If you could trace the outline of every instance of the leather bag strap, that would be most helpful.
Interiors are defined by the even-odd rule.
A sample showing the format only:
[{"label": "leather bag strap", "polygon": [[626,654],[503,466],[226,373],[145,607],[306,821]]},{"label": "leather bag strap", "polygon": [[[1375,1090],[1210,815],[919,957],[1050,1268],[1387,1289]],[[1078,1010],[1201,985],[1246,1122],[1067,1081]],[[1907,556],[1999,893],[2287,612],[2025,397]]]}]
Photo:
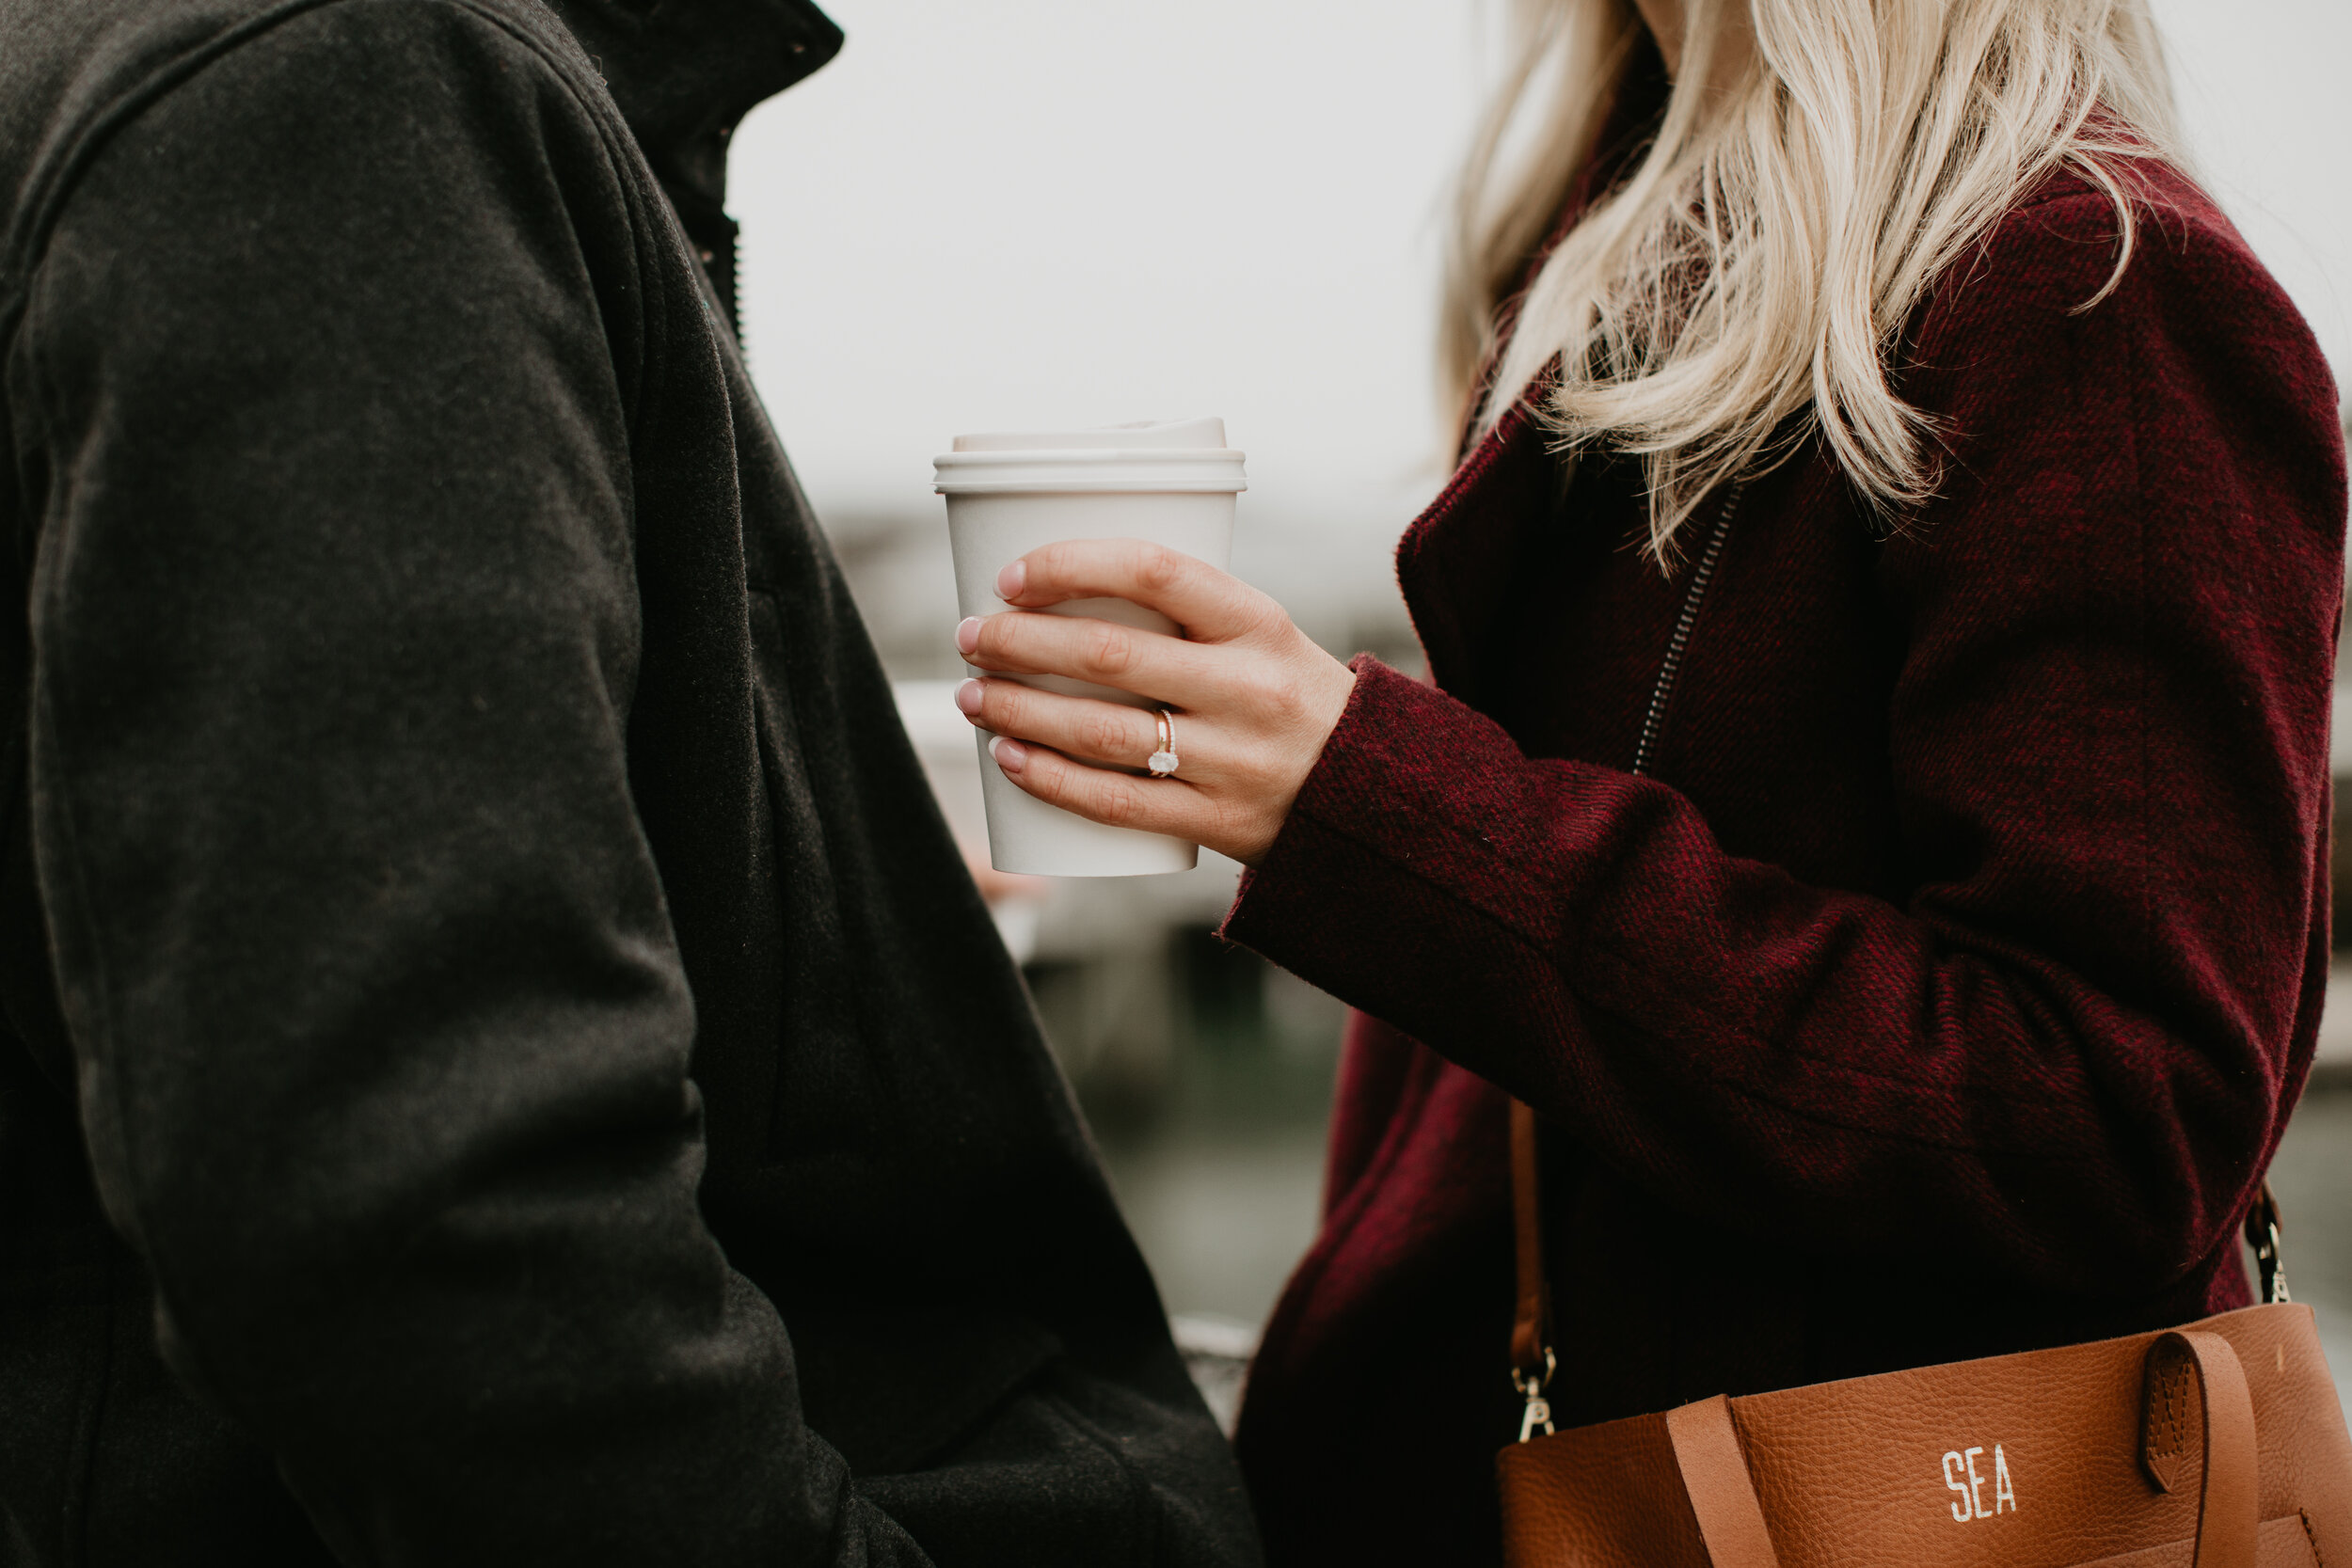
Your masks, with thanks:
[{"label": "leather bag strap", "polygon": [[[2166,1332],[2151,1345],[2146,1358],[2143,1384],[2142,1465],[2153,1485],[2169,1494],[2180,1481],[2184,1460],[2192,1438],[2201,1449],[2200,1507],[2193,1568],[2256,1568],[2259,1513],[2259,1472],[2254,1410],[2244,1370],[2229,1340],[2208,1331]],[[2192,1407],[2187,1386],[2193,1379],[2201,1395]]]},{"label": "leather bag strap", "polygon": [[1534,1111],[1515,1098],[1510,1104],[1511,1172],[1517,1270],[1516,1306],[1511,1343],[1512,1365],[1522,1379],[1548,1382],[1550,1329],[1549,1290],[1542,1238],[1538,1136]]},{"label": "leather bag strap", "polygon": [[1730,1401],[1722,1395],[1670,1411],[1665,1418],[1668,1435],[1712,1568],[1778,1568],[1778,1560],[1732,1418]]}]

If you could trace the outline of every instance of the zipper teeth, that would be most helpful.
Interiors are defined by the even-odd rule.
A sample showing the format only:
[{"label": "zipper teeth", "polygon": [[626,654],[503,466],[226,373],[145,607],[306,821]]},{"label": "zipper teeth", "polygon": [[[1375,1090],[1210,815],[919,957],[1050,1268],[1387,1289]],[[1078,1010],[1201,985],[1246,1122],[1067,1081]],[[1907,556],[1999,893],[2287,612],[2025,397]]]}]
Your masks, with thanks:
[{"label": "zipper teeth", "polygon": [[1734,483],[1724,501],[1697,564],[1664,657],[1641,734],[1631,769],[1636,776],[1645,775],[1662,731],[1665,713],[1676,686],[1686,647],[1744,489],[1744,481]]},{"label": "zipper teeth", "polygon": [[741,245],[739,234],[729,242],[727,258],[730,283],[729,303],[733,325],[739,348],[743,354],[748,367],[747,345],[744,331]]}]

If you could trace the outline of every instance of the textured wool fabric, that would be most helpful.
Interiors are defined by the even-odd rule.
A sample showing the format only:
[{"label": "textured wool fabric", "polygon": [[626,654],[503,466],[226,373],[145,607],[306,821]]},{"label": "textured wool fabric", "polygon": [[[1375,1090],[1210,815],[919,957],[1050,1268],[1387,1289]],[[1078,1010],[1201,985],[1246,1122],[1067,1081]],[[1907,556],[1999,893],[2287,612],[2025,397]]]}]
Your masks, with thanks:
[{"label": "textured wool fabric", "polygon": [[1253,1374],[1238,1440],[1273,1561],[1480,1562],[1497,1559],[1492,1454],[1514,1435],[1505,1093],[1542,1114],[1561,1421],[1588,1423],[1680,1402],[2148,1329],[2247,1302],[2234,1232],[2307,1072],[2326,982],[2329,697],[2346,503],[2335,388],[2305,325],[2224,219],[2183,179],[2149,174],[2137,250],[2116,294],[2086,311],[2118,254],[2110,203],[2072,178],[2047,185],[1939,289],[1907,340],[1901,390],[1933,418],[1947,456],[1938,499],[1892,529],[1873,518],[1818,449],[1754,482],[1732,520],[1646,779],[1628,772],[1691,571],[1666,578],[1637,550],[1645,504],[1632,465],[1590,457],[1572,474],[1516,412],[1404,538],[1398,562],[1434,684],[1361,660],[1354,699],[1226,932],[1362,1009],[1342,1073],[1323,1233],[1279,1305]]},{"label": "textured wool fabric", "polygon": [[665,193],[714,214],[733,117],[827,57],[838,35],[801,0],[569,6],[580,37],[531,0],[0,0],[0,341],[9,564],[0,927],[0,1561],[18,1565],[532,1564],[1249,1563],[1257,1559],[1237,1472],[1187,1378],[1020,984],[930,799],[881,671]]}]

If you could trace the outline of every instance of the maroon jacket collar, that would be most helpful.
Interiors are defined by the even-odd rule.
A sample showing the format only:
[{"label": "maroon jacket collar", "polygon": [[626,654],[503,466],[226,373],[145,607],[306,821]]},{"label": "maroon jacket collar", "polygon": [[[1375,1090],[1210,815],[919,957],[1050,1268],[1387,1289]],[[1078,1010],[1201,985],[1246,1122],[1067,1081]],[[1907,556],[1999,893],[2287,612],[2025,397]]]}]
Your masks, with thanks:
[{"label": "maroon jacket collar", "polygon": [[1472,615],[1502,601],[1516,551],[1516,524],[1525,514],[1522,507],[1542,501],[1546,484],[1556,471],[1529,403],[1523,400],[1478,444],[1441,494],[1409,527],[1397,549],[1398,579],[1436,685],[1471,705],[1480,707],[1483,683],[1475,657],[1480,643]]},{"label": "maroon jacket collar", "polygon": [[[1514,560],[1515,522],[1525,515],[1522,507],[1551,502],[1557,474],[1536,410],[1558,372],[1556,364],[1535,379],[1496,427],[1473,446],[1464,431],[1465,449],[1450,483],[1409,527],[1396,552],[1400,582],[1437,685],[1477,706],[1473,628],[1465,622],[1463,607],[1495,604]],[[1628,61],[1610,112],[1596,140],[1597,151],[1567,190],[1558,220],[1541,246],[1529,257],[1517,290],[1498,309],[1502,331],[1478,380],[1488,379],[1510,338],[1521,302],[1542,265],[1601,193],[1636,166],[1650,142],[1671,89],[1661,56],[1645,35]]]}]

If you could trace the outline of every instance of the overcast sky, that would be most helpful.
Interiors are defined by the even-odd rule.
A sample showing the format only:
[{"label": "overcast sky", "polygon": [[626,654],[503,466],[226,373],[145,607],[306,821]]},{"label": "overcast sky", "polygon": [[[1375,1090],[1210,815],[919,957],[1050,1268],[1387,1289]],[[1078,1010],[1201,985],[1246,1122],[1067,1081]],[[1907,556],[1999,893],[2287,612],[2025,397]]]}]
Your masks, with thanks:
[{"label": "overcast sky", "polygon": [[[1438,483],[1430,364],[1438,200],[1477,107],[1490,0],[834,0],[850,41],[838,61],[746,122],[734,152],[734,207],[744,227],[748,337],[756,376],[818,504],[839,526],[934,509],[929,460],[958,432],[1219,414],[1250,460],[1245,520],[1329,539],[1353,570],[1375,562]],[[2196,153],[2211,186],[2306,312],[2337,366],[2352,364],[2352,5],[2344,0],[2161,0]]]}]

